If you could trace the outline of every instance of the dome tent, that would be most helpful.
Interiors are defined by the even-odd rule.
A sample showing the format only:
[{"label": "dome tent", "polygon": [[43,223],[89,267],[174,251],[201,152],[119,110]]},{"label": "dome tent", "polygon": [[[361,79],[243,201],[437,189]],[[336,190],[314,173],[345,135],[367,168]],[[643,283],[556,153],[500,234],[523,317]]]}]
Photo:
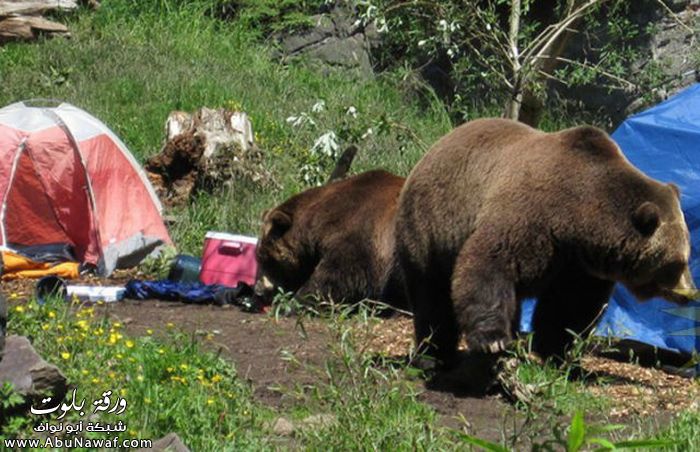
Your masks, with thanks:
[{"label": "dome tent", "polygon": [[101,275],[107,276],[116,268],[133,266],[160,244],[172,244],[161,215],[162,207],[144,172],[126,147],[108,127],[85,111],[66,103],[55,103],[51,106],[41,105],[38,100],[16,103],[0,109],[0,248],[14,251],[58,244],[70,246],[76,259],[82,263],[95,266]]}]

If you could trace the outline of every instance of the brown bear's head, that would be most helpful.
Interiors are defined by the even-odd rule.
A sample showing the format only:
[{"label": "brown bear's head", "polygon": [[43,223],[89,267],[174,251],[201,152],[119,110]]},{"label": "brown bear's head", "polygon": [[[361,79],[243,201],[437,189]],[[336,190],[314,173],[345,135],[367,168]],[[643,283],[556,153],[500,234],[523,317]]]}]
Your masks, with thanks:
[{"label": "brown bear's head", "polygon": [[696,289],[689,270],[690,244],[689,232],[680,205],[680,191],[675,185],[662,183],[643,174],[626,159],[615,142],[602,130],[591,127],[578,127],[558,133],[567,150],[565,164],[558,169],[569,179],[586,180],[571,191],[577,196],[575,203],[579,206],[568,220],[571,225],[585,224],[585,230],[578,230],[575,236],[586,244],[582,248],[582,263],[591,273],[601,278],[621,282],[641,301],[659,296],[675,302],[686,302],[696,296]]},{"label": "brown bear's head", "polygon": [[[624,197],[625,202],[630,201],[630,209],[623,209],[628,217],[627,222],[623,221],[614,242],[608,245],[608,249],[615,249],[614,255],[607,254],[602,266],[612,279],[622,282],[640,301],[655,297],[661,297],[679,303],[688,302],[696,296],[696,289],[689,269],[690,243],[689,232],[680,205],[678,188],[671,184],[663,184],[648,179],[642,187],[637,186],[633,196]],[[620,209],[621,203],[614,206]]]},{"label": "brown bear's head", "polygon": [[256,257],[258,265],[258,272],[255,293],[266,302],[270,302],[279,286],[286,291],[296,291],[301,285],[307,272],[304,271],[303,246],[300,242],[299,235],[294,227],[292,216],[288,213],[279,209],[273,209],[263,214],[263,223],[256,251]]},{"label": "brown bear's head", "polygon": [[677,302],[687,302],[695,296],[696,289],[689,268],[690,248],[690,235],[680,205],[680,194],[678,188],[672,184],[664,185],[660,183],[653,200],[644,201],[632,212],[630,220],[634,229],[642,239],[642,247],[638,254],[636,268],[624,283],[638,299],[643,300],[658,296]]}]

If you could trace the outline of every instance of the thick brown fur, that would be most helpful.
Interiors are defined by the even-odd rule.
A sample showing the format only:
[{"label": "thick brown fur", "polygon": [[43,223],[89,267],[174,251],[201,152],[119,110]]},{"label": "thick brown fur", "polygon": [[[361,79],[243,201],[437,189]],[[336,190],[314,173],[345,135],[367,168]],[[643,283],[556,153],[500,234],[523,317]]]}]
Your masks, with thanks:
[{"label": "thick brown fur", "polygon": [[500,351],[512,340],[518,324],[520,300],[527,297],[539,298],[534,318],[534,347],[544,357],[561,356],[572,340],[567,328],[579,333],[591,325],[609,297],[615,281],[624,283],[640,298],[671,295],[671,288],[693,287],[688,272],[689,234],[680,208],[678,188],[649,179],[627,161],[613,141],[602,131],[592,127],[579,127],[548,134],[510,120],[481,119],[462,125],[438,141],[411,172],[401,194],[396,222],[396,251],[393,272],[406,282],[404,290],[414,314],[416,341],[447,367],[455,363],[459,334],[464,334],[470,350],[491,353]]},{"label": "thick brown fur", "polygon": [[381,170],[364,173],[302,192],[292,197],[280,205],[265,213],[257,251],[259,271],[258,293],[264,292],[268,298],[278,286],[302,299],[315,296],[342,302],[356,302],[367,298],[379,299],[394,248],[393,226],[399,194],[405,179]]}]

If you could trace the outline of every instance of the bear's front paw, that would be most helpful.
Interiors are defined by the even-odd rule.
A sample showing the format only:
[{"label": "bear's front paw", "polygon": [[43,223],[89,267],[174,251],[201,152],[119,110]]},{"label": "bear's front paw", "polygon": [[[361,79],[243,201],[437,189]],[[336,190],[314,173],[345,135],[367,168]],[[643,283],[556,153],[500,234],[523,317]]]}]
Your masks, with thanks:
[{"label": "bear's front paw", "polygon": [[505,351],[511,342],[511,339],[500,334],[492,332],[487,334],[481,333],[467,335],[466,340],[468,349],[473,352],[480,352],[490,354],[497,354]]}]

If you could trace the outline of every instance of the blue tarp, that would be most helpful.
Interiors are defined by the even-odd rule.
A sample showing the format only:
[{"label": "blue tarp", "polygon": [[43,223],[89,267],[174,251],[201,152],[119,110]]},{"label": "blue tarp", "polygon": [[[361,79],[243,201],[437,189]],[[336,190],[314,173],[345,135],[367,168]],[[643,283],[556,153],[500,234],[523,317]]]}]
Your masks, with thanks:
[{"label": "blue tarp", "polygon": [[[696,283],[700,284],[700,84],[695,84],[662,103],[629,118],[611,135],[631,163],[649,176],[663,182],[673,182],[680,188],[682,209],[691,234],[691,272]],[[597,334],[634,340],[672,351],[690,353],[700,349],[700,303],[694,302],[682,307],[661,299],[639,302],[622,286],[617,284],[607,309],[597,326]],[[525,300],[520,326],[523,331],[530,331],[533,300]]]}]

